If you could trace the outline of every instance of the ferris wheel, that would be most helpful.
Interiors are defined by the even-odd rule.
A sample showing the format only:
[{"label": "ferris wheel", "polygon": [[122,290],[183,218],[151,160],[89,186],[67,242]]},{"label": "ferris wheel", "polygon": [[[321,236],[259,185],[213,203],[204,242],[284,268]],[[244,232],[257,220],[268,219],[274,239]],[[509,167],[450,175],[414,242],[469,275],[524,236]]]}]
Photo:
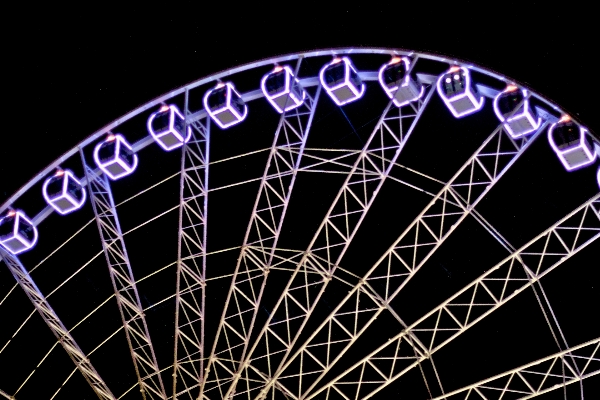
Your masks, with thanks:
[{"label": "ferris wheel", "polygon": [[0,208],[0,284],[0,399],[219,399],[356,400],[389,397],[457,400],[585,398],[600,390],[599,272],[600,258],[600,138],[558,106],[516,81],[465,62],[402,49],[332,49],[278,57],[245,65],[203,78],[142,105],[85,139],[30,180]]}]

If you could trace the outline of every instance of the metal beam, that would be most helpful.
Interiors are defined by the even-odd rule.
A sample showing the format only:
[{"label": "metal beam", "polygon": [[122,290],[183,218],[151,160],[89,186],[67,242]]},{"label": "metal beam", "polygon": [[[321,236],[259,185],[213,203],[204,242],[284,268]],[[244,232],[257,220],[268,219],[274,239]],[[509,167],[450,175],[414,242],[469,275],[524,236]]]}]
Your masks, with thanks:
[{"label": "metal beam", "polygon": [[[294,185],[321,91],[319,86],[314,97],[307,94],[304,104],[300,107],[282,114],[277,129],[243,243],[208,364],[207,373],[212,372],[215,378],[203,384],[202,394],[207,397],[224,398],[223,390],[230,383],[235,372],[240,369],[240,361],[245,357],[270,270],[274,261],[275,251]],[[212,389],[220,393],[211,396]],[[297,72],[301,63],[296,66]]]},{"label": "metal beam", "polygon": [[[288,360],[272,376],[271,381],[287,379],[288,392],[300,397],[314,389],[317,385],[383,311],[390,311],[398,319],[397,314],[390,308],[390,303],[407,283],[469,214],[544,129],[544,125],[531,137],[516,141],[499,125],[479,148],[445,185],[420,214],[402,233],[394,243],[331,313]],[[315,348],[332,347],[327,341],[332,331],[336,331],[336,345],[320,356],[309,350]],[[422,355],[426,350],[418,339],[412,338],[419,347],[413,350]],[[496,237],[491,227],[477,214],[476,219]],[[314,360],[309,369],[303,362],[295,362],[298,358]]]},{"label": "metal beam", "polygon": [[[288,357],[299,335],[327,286],[353,238],[419,120],[435,90],[429,86],[425,98],[409,107],[397,108],[389,103],[338,193],[330,208],[269,317],[236,375],[227,395],[231,397],[235,392],[237,382],[243,374],[246,387],[238,393],[250,396],[250,392],[259,390],[257,398],[264,398],[273,384],[266,377],[271,376],[275,371]],[[365,171],[375,172],[375,176],[365,173]],[[256,351],[259,356],[252,357]]]},{"label": "metal beam", "polygon": [[97,173],[86,164],[83,150],[80,151],[85,172],[89,194],[98,228],[108,268],[130,351],[143,399],[167,399],[153,348],[129,259],[127,253],[110,185],[106,175]]},{"label": "metal beam", "polygon": [[[307,400],[316,396],[325,391],[327,399],[331,390],[350,398],[368,399],[426,359],[474,325],[596,240],[600,238],[600,193],[586,202],[503,260],[477,279],[421,318],[319,389],[302,397]],[[418,355],[408,357],[399,353],[400,349],[413,347],[413,334],[425,345],[425,349]],[[381,379],[371,379],[367,382],[359,382],[350,377],[352,371],[360,371],[372,377],[373,372]],[[395,361],[388,371],[375,367],[379,359],[391,359]],[[440,321],[444,323],[442,328]]]},{"label": "metal beam", "polygon": [[[50,305],[18,258],[0,247],[0,254],[13,276],[44,320],[55,336],[98,397],[103,400],[117,400],[95,369],[86,355],[77,344],[69,331],[64,325]],[[1,392],[3,396],[9,399],[14,399],[13,397]]]},{"label": "metal beam", "polygon": [[478,400],[488,400],[492,398],[506,398],[524,400],[532,398],[583,380],[590,377],[600,374],[600,338],[592,340],[530,363],[438,397],[431,400],[457,400],[461,399]]},{"label": "metal beam", "polygon": [[[207,118],[202,121],[192,123],[192,138],[182,148],[178,242],[177,281],[175,323],[176,321],[173,381],[173,398],[186,393],[190,399],[198,398],[199,387],[204,375],[204,342],[206,257],[208,190],[210,130],[210,122]],[[190,392],[195,388],[197,390],[195,396]],[[187,94],[185,110],[187,114]]]}]

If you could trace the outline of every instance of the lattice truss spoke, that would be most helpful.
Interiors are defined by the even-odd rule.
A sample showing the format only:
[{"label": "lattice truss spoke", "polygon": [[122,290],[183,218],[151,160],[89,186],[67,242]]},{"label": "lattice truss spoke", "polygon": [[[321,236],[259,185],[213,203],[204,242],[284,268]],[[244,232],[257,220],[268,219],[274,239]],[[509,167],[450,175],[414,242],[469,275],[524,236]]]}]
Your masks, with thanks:
[{"label": "lattice truss spoke", "polygon": [[[403,324],[389,305],[406,283],[454,230],[469,214],[475,206],[531,143],[532,139],[513,140],[500,124],[487,139],[395,242],[390,248],[348,294],[333,311],[286,362],[282,363],[263,390],[267,390],[276,382],[289,396],[300,398],[305,393],[310,392],[325,375],[350,348],[383,311],[388,310]],[[425,347],[421,345],[415,351],[422,355]]]},{"label": "lattice truss spoke", "polygon": [[230,397],[236,395],[264,397],[268,391],[268,376],[272,376],[280,364],[286,360],[298,336],[325,290],[343,256],[381,187],[419,120],[434,91],[429,88],[425,98],[412,106],[400,109],[388,104],[376,126],[354,164],[343,185],[301,259],[267,321],[242,364],[226,394]]},{"label": "lattice truss spoke", "polygon": [[275,261],[275,250],[312,122],[320,94],[320,87],[314,96],[308,95],[303,105],[282,115],[279,122],[266,166],[238,260],[225,306],[207,368],[207,379],[202,388],[203,393],[208,394],[216,390],[220,393],[214,396],[221,398],[225,385],[229,384],[235,371],[239,369],[239,360],[243,359],[246,353],[251,333],[269,272]]},{"label": "lattice truss spoke", "polygon": [[85,163],[85,159],[82,153],[89,194],[99,231],[102,244],[115,294],[125,330],[126,336],[142,395],[151,399],[165,399],[166,395],[160,374],[134,277],[127,253],[111,189],[107,177],[94,171]]},{"label": "lattice truss spoke", "polygon": [[190,398],[198,398],[192,396],[191,389],[198,388],[203,377],[204,347],[204,322],[207,224],[206,226],[209,159],[210,127],[209,119],[192,122],[192,137],[182,148],[179,219],[176,304],[176,320],[173,383],[173,393],[187,393]]},{"label": "lattice truss spoke", "polygon": [[[16,280],[57,339],[99,398],[103,400],[114,400],[116,399],[112,393],[91,363],[86,354],[82,351],[69,331],[64,325],[50,305],[18,258],[11,254],[0,248],[0,255]],[[12,399],[12,397],[0,390],[0,394],[8,399]]]},{"label": "lattice truss spoke", "polygon": [[529,399],[580,381],[600,373],[600,338],[593,340],[528,364],[496,376],[454,391],[443,396],[438,397],[432,400],[450,399],[455,400],[484,400],[501,399],[506,400]]},{"label": "lattice truss spoke", "polygon": [[477,279],[411,325],[406,328],[370,354],[325,385],[303,397],[309,399],[314,397],[327,398],[366,399],[371,397],[426,359],[514,297],[600,237],[600,194],[598,194],[517,250]]}]

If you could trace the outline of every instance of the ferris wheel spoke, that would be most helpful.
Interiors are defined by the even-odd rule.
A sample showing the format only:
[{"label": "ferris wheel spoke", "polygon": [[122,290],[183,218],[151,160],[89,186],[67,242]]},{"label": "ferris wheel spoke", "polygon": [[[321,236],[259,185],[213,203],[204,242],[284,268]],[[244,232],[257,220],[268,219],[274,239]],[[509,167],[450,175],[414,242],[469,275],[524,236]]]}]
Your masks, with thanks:
[{"label": "ferris wheel spoke", "polygon": [[210,123],[208,118],[192,123],[192,138],[182,147],[179,217],[177,274],[177,286],[175,298],[176,307],[175,314],[175,342],[173,372],[173,394],[187,393],[191,390],[197,390],[203,377],[204,349],[205,284],[206,272],[207,202],[209,163]]},{"label": "ferris wheel spoke", "polygon": [[[405,231],[398,238],[389,249],[299,348],[272,376],[271,381],[286,380],[291,383],[282,383],[289,391],[299,393],[310,393],[383,311],[388,310],[404,326],[403,322],[390,306],[391,300],[395,298],[404,286],[468,215],[491,188],[542,131],[543,127],[531,138],[515,141],[500,125],[494,131]],[[426,347],[415,337],[411,338],[417,345],[410,357],[417,358],[426,352]],[[506,247],[502,239],[480,215],[475,213],[474,217]],[[331,335],[343,338],[332,346]],[[315,350],[327,348],[327,352],[317,357]],[[319,361],[310,363],[297,362],[297,358]]]},{"label": "ferris wheel spoke", "polygon": [[[396,108],[389,103],[368,140],[306,251],[296,267],[292,276],[243,363],[241,369],[234,379],[227,393],[228,397],[235,395],[237,382],[241,374],[246,373],[249,364],[253,363],[255,369],[263,371],[263,375],[272,376],[286,360],[300,333],[325,290],[344,254],[380,189],[414,129],[434,92],[433,88],[429,88],[425,98],[412,107]],[[259,392],[250,397],[264,398],[275,382],[267,381],[262,384],[241,389],[239,393]],[[288,396],[295,397],[290,390],[285,390]]]},{"label": "ferris wheel spoke", "polygon": [[[352,393],[349,397],[364,399],[369,398],[416,366],[507,302],[596,240],[600,238],[600,194],[597,194],[579,207],[506,258],[474,281],[388,341],[370,354],[325,385],[304,397],[308,400],[317,396],[328,398],[328,393],[332,390],[343,393]],[[406,356],[414,346],[413,339],[416,335],[426,347],[421,356],[411,358]],[[382,374],[382,379],[365,382],[358,378],[358,371],[368,369],[370,378],[374,370]],[[388,365],[387,370],[380,372],[381,365]],[[390,360],[396,361],[391,365],[385,363]]]},{"label": "ferris wheel spoke", "polygon": [[600,374],[600,337],[593,340],[530,363],[525,365],[432,399],[433,400],[456,400],[460,399],[479,400],[487,400],[491,398],[507,398],[524,400],[532,398],[583,380],[590,377]]},{"label": "ferris wheel spoke", "polygon": [[[11,254],[0,248],[0,255],[16,280],[53,333],[74,363],[99,398],[105,400],[115,400],[114,396],[108,387],[93,366],[85,353],[82,351],[69,331],[64,325],[50,305],[18,258]],[[13,397],[6,395],[7,399],[13,399]]]},{"label": "ferris wheel spoke", "polygon": [[126,249],[111,189],[106,175],[97,173],[86,164],[85,158],[81,152],[90,198],[98,227],[115,295],[121,316],[132,359],[143,397],[147,396],[151,399],[166,399],[166,395],[142,307]]},{"label": "ferris wheel spoke", "polygon": [[[201,388],[201,392],[206,396],[218,386],[219,393],[230,383],[247,351],[250,338],[270,269],[276,264],[275,253],[281,229],[318,102],[321,90],[319,86],[313,98],[308,94],[303,105],[285,113],[281,116],[247,230],[238,260],[213,347],[208,362],[206,379]],[[209,378],[210,373],[214,374],[215,378]]]}]

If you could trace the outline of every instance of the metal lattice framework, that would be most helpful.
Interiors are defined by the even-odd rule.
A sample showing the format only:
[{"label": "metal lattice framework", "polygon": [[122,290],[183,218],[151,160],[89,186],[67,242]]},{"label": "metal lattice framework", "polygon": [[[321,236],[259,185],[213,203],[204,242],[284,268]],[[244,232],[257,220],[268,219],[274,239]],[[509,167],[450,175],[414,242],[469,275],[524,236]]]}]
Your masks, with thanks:
[{"label": "metal lattice framework", "polygon": [[[552,302],[560,291],[548,277],[575,276],[596,266],[600,247],[600,193],[584,172],[566,173],[544,141],[550,127],[564,114],[558,106],[529,90],[509,118],[528,100],[542,121],[537,129],[516,139],[493,114],[491,102],[511,80],[481,68],[425,54],[379,49],[346,49],[284,56],[239,67],[202,79],[151,101],[97,132],[45,169],[0,208],[29,210],[38,204],[38,184],[60,165],[73,169],[88,193],[90,219],[77,228],[52,226],[54,210],[49,204],[30,219],[40,233],[40,244],[55,231],[55,248],[47,255],[42,245],[19,257],[0,246],[0,256],[16,284],[0,279],[0,365],[6,365],[17,354],[28,369],[8,371],[9,379],[0,378],[0,398],[27,399],[34,393],[56,400],[87,390],[101,399],[145,399],[355,400],[402,395],[414,398],[480,400],[529,399],[578,384],[582,400],[600,371],[600,340],[577,334]],[[522,294],[531,290],[543,326],[536,327],[535,357],[523,353],[504,373],[483,365],[487,379],[457,388],[452,370],[438,360],[470,333],[497,322],[500,306],[530,303]],[[133,176],[114,183],[87,159],[90,148],[117,129],[126,137],[137,137],[150,113],[167,104],[183,109],[182,130],[191,132],[188,140],[164,158],[147,161],[145,149],[155,141],[148,135],[131,144],[141,161]],[[452,65],[469,67],[478,90],[488,100],[477,115],[454,120],[435,91],[438,77]],[[335,55],[352,57],[366,90],[364,97],[342,108],[328,98],[330,90],[319,77],[319,69]],[[215,84],[230,81],[255,89],[241,91],[238,106],[249,107],[249,118],[232,129],[218,130],[204,107],[203,97]],[[398,108],[379,88],[379,68],[390,56],[412,57],[410,77],[424,87],[421,97]],[[305,94],[300,105],[277,115],[270,107],[256,78],[274,66],[287,65]],[[404,304],[417,285],[434,280],[440,259],[455,258],[469,252],[469,267],[453,267],[471,277],[450,294],[431,293],[433,305]],[[558,187],[553,192],[531,182],[526,172],[543,163],[535,172]],[[517,213],[521,201],[530,213],[517,224],[506,223],[505,213]],[[37,314],[54,335],[50,342],[38,339]],[[474,251],[462,238],[472,232],[485,251]],[[22,291],[27,295],[27,314],[15,307]],[[84,254],[98,239],[102,249],[91,255]],[[476,361],[466,361],[464,374],[470,374]],[[109,288],[102,287],[108,265]],[[62,351],[70,358],[68,365],[59,359]],[[530,196],[525,200],[511,202],[513,196]],[[597,315],[597,304],[591,304],[588,311]],[[32,351],[21,351],[23,344],[31,344]],[[471,345],[485,353],[484,343]],[[136,173],[148,178],[136,183]],[[558,192],[563,198],[547,198]]]},{"label": "metal lattice framework", "polygon": [[160,374],[136,284],[127,253],[110,185],[107,176],[97,174],[83,161],[91,200],[106,260],[130,350],[143,398],[147,396],[151,399],[165,399],[166,395]]}]

